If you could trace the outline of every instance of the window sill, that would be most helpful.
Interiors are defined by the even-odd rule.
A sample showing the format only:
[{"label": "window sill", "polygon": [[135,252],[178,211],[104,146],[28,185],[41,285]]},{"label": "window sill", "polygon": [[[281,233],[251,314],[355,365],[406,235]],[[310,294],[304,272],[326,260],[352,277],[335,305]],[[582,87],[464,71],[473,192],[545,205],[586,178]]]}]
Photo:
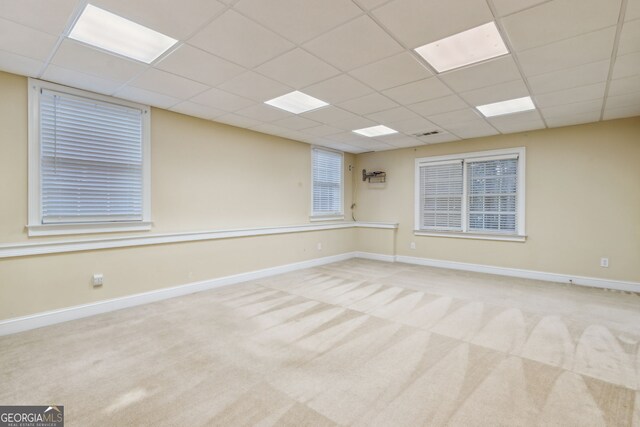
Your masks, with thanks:
[{"label": "window sill", "polygon": [[474,233],[452,232],[440,232],[434,231],[414,230],[414,235],[419,236],[441,237],[452,238],[474,239],[481,240],[507,241],[518,242],[525,242],[527,237],[526,235],[505,234],[486,234]]},{"label": "window sill", "polygon": [[136,231],[147,231],[151,229],[152,223],[141,221],[132,221],[130,222],[111,222],[89,223],[63,224],[45,224],[27,225],[28,236],[39,236],[60,235],[83,234]]},{"label": "window sill", "polygon": [[325,216],[312,216],[309,218],[310,222],[329,221],[340,221],[344,220],[344,216],[342,215],[327,215]]}]

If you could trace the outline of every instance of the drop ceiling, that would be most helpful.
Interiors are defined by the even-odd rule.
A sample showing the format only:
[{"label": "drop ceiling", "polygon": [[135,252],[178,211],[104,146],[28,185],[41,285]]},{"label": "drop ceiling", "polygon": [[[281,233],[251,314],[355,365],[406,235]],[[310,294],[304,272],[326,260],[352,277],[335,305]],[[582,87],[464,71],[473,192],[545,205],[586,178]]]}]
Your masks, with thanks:
[{"label": "drop ceiling", "polygon": [[[67,37],[73,23],[88,2],[82,0],[0,0],[0,70],[29,76],[139,102],[193,116],[354,153],[385,150],[640,115],[640,0],[320,0],[243,0],[231,1],[199,0],[93,0],[89,3],[179,40],[175,46],[150,65],[120,57],[86,46]],[[438,74],[414,52],[415,48],[495,20],[510,53],[488,61]],[[296,115],[263,103],[268,100],[296,90],[325,101],[330,106]],[[484,118],[474,106],[531,95],[536,110],[491,118]],[[351,131],[384,124],[399,133],[368,139]],[[440,133],[419,137],[414,135],[435,131]]]}]

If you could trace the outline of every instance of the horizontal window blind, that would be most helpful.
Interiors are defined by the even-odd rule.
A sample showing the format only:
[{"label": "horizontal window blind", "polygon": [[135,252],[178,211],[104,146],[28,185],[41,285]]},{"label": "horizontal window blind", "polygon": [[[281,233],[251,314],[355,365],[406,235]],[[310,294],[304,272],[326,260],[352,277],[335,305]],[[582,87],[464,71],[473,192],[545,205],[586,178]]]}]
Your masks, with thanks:
[{"label": "horizontal window blind", "polygon": [[449,230],[462,231],[463,174],[463,165],[462,160],[428,164],[420,167],[420,196],[421,228],[435,230]]},{"label": "horizontal window blind", "polygon": [[40,98],[41,200],[42,224],[65,223],[133,221],[143,220],[143,123],[141,110],[120,105],[60,93],[43,89]]},{"label": "horizontal window blind", "polygon": [[313,200],[312,205],[313,215],[342,215],[343,211],[342,206],[342,169],[343,157],[341,153],[314,148],[312,152],[313,186]]},{"label": "horizontal window blind", "polygon": [[517,229],[517,200],[518,178],[518,158],[509,158],[480,161],[471,161],[467,163],[468,189],[468,230],[476,232],[503,232],[514,233]]}]

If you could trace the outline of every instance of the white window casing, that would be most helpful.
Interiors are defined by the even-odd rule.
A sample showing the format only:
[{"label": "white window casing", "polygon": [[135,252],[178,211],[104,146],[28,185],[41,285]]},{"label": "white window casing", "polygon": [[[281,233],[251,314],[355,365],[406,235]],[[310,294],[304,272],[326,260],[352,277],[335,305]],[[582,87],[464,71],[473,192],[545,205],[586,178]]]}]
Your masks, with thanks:
[{"label": "white window casing", "polygon": [[343,205],[344,181],[343,176],[343,153],[327,149],[316,147],[312,147],[312,176],[311,207],[311,220],[334,220],[343,219],[344,216]]},{"label": "white window casing", "polygon": [[150,107],[29,78],[29,215],[27,228],[30,236],[144,230],[150,229]]},{"label": "white window casing", "polygon": [[451,237],[482,238],[493,240],[504,240],[523,241],[526,236],[525,229],[525,147],[432,157],[418,158],[415,164],[415,234]]}]

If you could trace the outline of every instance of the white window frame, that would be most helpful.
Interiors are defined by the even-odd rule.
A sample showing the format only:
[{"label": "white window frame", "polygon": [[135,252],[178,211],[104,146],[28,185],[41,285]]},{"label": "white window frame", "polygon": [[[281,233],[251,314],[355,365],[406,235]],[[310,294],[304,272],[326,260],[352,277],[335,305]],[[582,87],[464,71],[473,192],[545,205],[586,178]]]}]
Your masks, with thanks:
[{"label": "white window frame", "polygon": [[[310,210],[311,211],[310,218],[310,222],[323,221],[329,221],[344,220],[344,191],[345,187],[344,176],[344,170],[345,166],[344,159],[344,153],[338,150],[334,150],[326,147],[318,146],[311,146],[310,154],[311,168],[311,179]],[[323,214],[314,212],[314,175],[313,154],[314,150],[326,151],[340,154],[342,158],[341,165],[341,181],[340,198],[341,210],[339,214]]]},{"label": "white window frame", "polygon": [[[523,243],[526,239],[525,216],[525,207],[526,151],[525,147],[515,147],[517,148],[500,149],[450,155],[415,158],[414,196],[414,235],[423,236],[450,237],[490,240],[518,241]],[[517,156],[518,162],[517,214],[517,228],[516,233],[490,232],[480,233],[468,231],[467,186],[467,169],[466,162],[504,158]],[[421,216],[420,200],[421,196],[420,179],[420,167],[430,163],[453,161],[463,161],[463,188],[462,211],[462,231],[441,231],[422,229],[420,220]]]},{"label": "white window frame", "polygon": [[[149,106],[139,104],[111,97],[35,79],[29,78],[28,83],[28,194],[28,217],[27,230],[29,236],[61,235],[133,231],[143,231],[151,229],[151,168],[150,135],[150,110]],[[71,95],[109,103],[139,109],[143,112],[142,120],[143,180],[143,198],[142,221],[115,221],[82,223],[42,224],[41,189],[40,168],[41,162],[40,151],[40,96],[43,89],[51,90]]]}]

